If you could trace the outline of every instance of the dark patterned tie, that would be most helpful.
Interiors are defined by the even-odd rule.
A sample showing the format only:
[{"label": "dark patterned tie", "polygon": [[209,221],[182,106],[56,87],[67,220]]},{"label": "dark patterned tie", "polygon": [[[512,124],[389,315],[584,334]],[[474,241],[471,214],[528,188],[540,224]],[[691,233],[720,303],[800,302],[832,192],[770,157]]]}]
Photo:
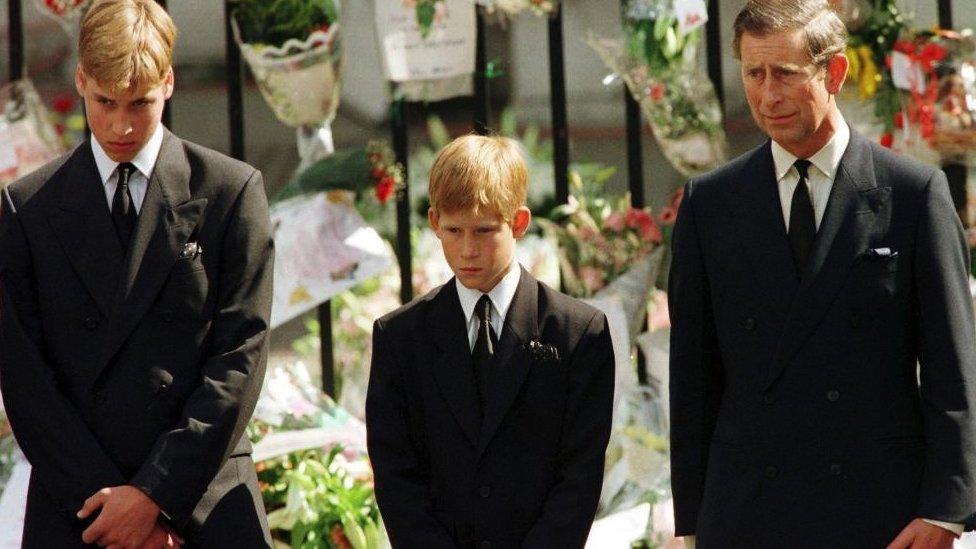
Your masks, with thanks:
[{"label": "dark patterned tie", "polygon": [[491,325],[491,301],[486,293],[478,301],[474,312],[479,320],[478,333],[472,353],[475,377],[478,387],[479,398],[482,414],[484,414],[488,391],[488,383],[490,371],[490,365],[497,346],[497,337]]},{"label": "dark patterned tie", "polygon": [[816,235],[816,226],[815,215],[808,187],[808,170],[811,164],[810,160],[796,160],[794,164],[799,173],[800,178],[792,198],[790,218],[788,234],[798,278],[802,278],[809,261]]},{"label": "dark patterned tie", "polygon": [[129,187],[130,180],[136,168],[132,163],[120,163],[117,169],[118,175],[118,181],[112,204],[112,217],[120,243],[124,249],[128,249],[128,244],[135,227],[137,218]]}]

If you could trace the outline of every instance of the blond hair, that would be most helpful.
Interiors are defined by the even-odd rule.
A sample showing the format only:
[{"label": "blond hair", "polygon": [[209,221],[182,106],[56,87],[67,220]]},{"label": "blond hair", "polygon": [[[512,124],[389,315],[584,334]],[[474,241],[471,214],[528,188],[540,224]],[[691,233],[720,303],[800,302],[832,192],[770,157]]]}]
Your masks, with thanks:
[{"label": "blond hair", "polygon": [[526,204],[527,169],[520,145],[513,139],[495,136],[468,135],[456,139],[443,148],[439,153],[430,171],[429,196],[431,208],[438,212],[450,213],[472,211],[477,216],[483,209],[490,213],[497,214],[511,224],[517,210]]},{"label": "blond hair", "polygon": [[834,55],[845,51],[848,37],[846,27],[836,12],[826,0],[749,0],[737,16],[734,23],[733,55],[739,59],[742,34],[746,33],[760,38],[774,32],[788,32],[802,29],[810,61],[819,66],[825,66]]},{"label": "blond hair", "polygon": [[177,33],[176,27],[167,12],[152,0],[96,0],[82,21],[79,42],[79,61],[84,73],[114,93],[130,90],[140,90],[152,88],[162,83],[172,65],[172,52]]}]

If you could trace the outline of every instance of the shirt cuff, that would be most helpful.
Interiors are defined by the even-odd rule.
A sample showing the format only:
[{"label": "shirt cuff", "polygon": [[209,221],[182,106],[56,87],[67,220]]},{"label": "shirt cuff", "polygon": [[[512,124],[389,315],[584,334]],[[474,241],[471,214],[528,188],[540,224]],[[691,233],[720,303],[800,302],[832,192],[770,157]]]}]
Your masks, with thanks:
[{"label": "shirt cuff", "polygon": [[691,535],[683,537],[684,543],[684,549],[696,549],[696,535]]},{"label": "shirt cuff", "polygon": [[938,520],[926,519],[923,518],[922,520],[928,523],[945,529],[951,532],[958,538],[963,533],[964,529],[964,525],[962,524],[939,521]]}]

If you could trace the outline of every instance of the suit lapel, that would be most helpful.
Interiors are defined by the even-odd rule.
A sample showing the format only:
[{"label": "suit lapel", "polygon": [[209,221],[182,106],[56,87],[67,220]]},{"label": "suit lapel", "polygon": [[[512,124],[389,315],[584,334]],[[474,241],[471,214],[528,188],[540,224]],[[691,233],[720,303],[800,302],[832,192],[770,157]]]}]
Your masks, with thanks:
[{"label": "suit lapel", "polygon": [[99,372],[114,355],[145,313],[157,295],[185,244],[194,230],[207,203],[206,199],[190,200],[190,167],[180,140],[167,131],[141,207],[129,251],[125,258],[125,266],[109,325],[109,334],[99,365]]},{"label": "suit lapel", "polygon": [[765,297],[772,298],[771,302],[789,304],[795,294],[798,283],[782,210],[770,141],[757,151],[746,165],[740,178],[744,207],[738,216],[739,238],[752,267],[753,280],[765,282],[757,284]]},{"label": "suit lapel", "polygon": [[90,142],[86,141],[77,147],[70,159],[66,162],[59,177],[60,193],[58,210],[54,212],[49,221],[66,255],[104,317],[110,316],[123,264],[123,252],[112,221],[103,185],[95,163]]},{"label": "suit lapel", "polygon": [[767,378],[767,387],[773,384],[796,353],[811,335],[834,301],[856,259],[865,249],[880,217],[890,213],[890,187],[877,187],[874,177],[873,160],[869,143],[858,134],[852,131],[849,145],[841,161],[814,246],[809,265],[798,290]]},{"label": "suit lapel", "polygon": [[455,286],[455,278],[447,282],[433,299],[428,319],[433,342],[439,352],[432,365],[432,372],[436,382],[453,415],[472,445],[477,446],[480,424],[476,381],[474,374],[466,323]]},{"label": "suit lapel", "polygon": [[479,456],[484,452],[519,392],[530,370],[531,360],[526,343],[539,337],[538,316],[538,282],[526,271],[522,268],[517,289],[505,320],[497,352],[491,366],[490,385],[478,447]]}]

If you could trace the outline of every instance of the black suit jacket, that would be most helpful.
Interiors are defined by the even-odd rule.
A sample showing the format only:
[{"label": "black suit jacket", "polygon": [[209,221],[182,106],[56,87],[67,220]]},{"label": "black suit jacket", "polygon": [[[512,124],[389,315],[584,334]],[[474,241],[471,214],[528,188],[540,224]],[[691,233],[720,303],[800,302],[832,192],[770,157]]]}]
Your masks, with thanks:
[{"label": "black suit jacket", "polygon": [[[0,386],[15,436],[33,466],[24,536],[25,546],[78,546],[84,525],[73,516],[87,498],[103,487],[130,484],[145,491],[192,544],[235,542],[246,547],[267,545],[267,527],[244,431],[260,391],[265,365],[272,282],[273,247],[265,193],[260,173],[249,166],[180,139],[166,132],[127,254],[119,244],[89,142],[3,191],[0,225]],[[180,257],[187,242],[198,242],[202,255]]]},{"label": "black suit jacket", "polygon": [[[374,348],[366,406],[368,446],[375,476],[376,497],[394,548],[521,547],[582,548],[595,513],[602,483],[604,455],[610,432],[614,368],[610,335],[605,316],[592,307],[550,289],[522,270],[516,294],[507,314],[493,365],[484,421],[480,422],[469,340],[454,280],[375,322]],[[528,344],[534,340],[558,349],[558,361],[533,357]]]},{"label": "black suit jacket", "polygon": [[967,279],[969,251],[942,172],[880,148],[853,131],[835,180],[808,269],[799,280],[794,268],[779,199],[769,142],[703,178],[688,183],[676,226],[669,296],[672,325],[671,357],[672,481],[678,535],[696,534],[702,547],[884,547],[915,517],[962,523],[976,510],[976,349],[973,314]]}]

